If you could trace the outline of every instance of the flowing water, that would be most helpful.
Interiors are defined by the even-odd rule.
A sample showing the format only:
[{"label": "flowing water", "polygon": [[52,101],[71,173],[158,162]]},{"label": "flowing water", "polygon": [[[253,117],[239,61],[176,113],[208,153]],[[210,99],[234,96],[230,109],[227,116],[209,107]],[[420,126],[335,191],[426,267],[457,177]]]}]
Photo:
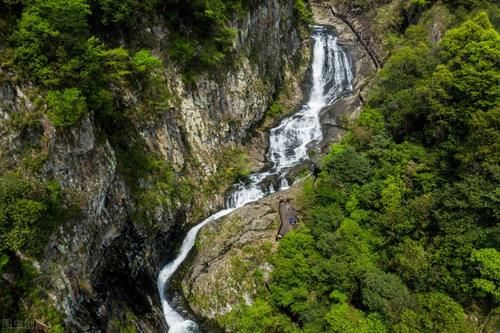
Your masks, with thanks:
[{"label": "flowing water", "polygon": [[[307,152],[309,148],[320,142],[323,138],[319,116],[322,109],[341,97],[351,92],[353,76],[349,59],[346,53],[337,43],[337,39],[331,31],[324,27],[315,26],[312,33],[313,45],[312,76],[312,86],[308,100],[295,114],[282,120],[280,124],[270,131],[270,143],[267,157],[272,165],[268,170],[252,174],[246,182],[235,185],[226,203],[226,208],[209,217],[191,229],[184,239],[177,258],[163,267],[159,274],[157,282],[164,314],[169,328],[169,333],[176,333],[199,332],[196,323],[185,319],[173,309],[166,297],[165,292],[169,280],[186,258],[195,242],[196,236],[200,229],[208,223],[226,215],[250,202],[256,201],[271,193],[287,189],[289,185],[285,177],[292,168],[309,160]],[[276,188],[265,181],[270,179],[278,179]]]}]

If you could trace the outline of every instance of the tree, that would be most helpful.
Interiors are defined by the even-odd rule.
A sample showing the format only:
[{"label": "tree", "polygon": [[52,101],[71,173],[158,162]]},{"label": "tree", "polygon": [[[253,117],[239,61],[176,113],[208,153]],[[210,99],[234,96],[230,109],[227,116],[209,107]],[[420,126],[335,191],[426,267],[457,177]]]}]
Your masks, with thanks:
[{"label": "tree", "polygon": [[363,312],[345,303],[340,303],[332,306],[325,318],[327,323],[327,333],[384,333],[388,331],[382,320],[375,315],[366,316]]},{"label": "tree", "polygon": [[161,61],[157,58],[152,55],[150,51],[146,50],[141,50],[134,54],[132,61],[133,65],[136,71],[140,73],[148,73],[153,71],[161,65]]},{"label": "tree", "polygon": [[14,35],[16,60],[22,68],[29,71],[30,78],[48,86],[58,86],[65,75],[60,73],[60,67],[70,64],[70,59],[76,61],[82,45],[88,34],[86,17],[91,13],[85,0],[37,0],[24,11],[20,20],[18,31]]},{"label": "tree", "polygon": [[316,264],[321,260],[319,255],[314,248],[314,240],[308,231],[299,231],[287,234],[280,243],[280,247],[277,255],[275,259],[277,266],[272,275],[272,282],[271,289],[273,302],[279,306],[287,309],[296,316],[305,318],[311,310],[310,290],[313,283],[313,279],[311,267]]},{"label": "tree", "polygon": [[480,293],[491,295],[496,302],[500,302],[500,252],[493,248],[485,248],[472,251],[471,258],[472,262],[476,265],[479,271],[480,277],[473,280],[474,286],[478,289]]},{"label": "tree", "polygon": [[266,332],[297,333],[301,331],[285,316],[278,313],[264,300],[257,298],[252,306],[242,305],[238,307],[236,311],[232,312],[226,317],[221,320],[235,332],[248,333]]},{"label": "tree", "polygon": [[372,170],[371,169],[370,163],[364,155],[355,151],[352,146],[334,145],[330,153],[324,158],[324,168],[328,171],[333,182],[337,185],[352,186],[352,184],[363,184],[371,175]]},{"label": "tree", "polygon": [[362,303],[372,312],[378,312],[384,315],[393,322],[396,322],[402,312],[407,309],[410,303],[410,293],[408,289],[398,276],[393,274],[384,272],[379,270],[374,270],[366,273],[366,274],[362,282],[362,288],[361,292],[362,296]]},{"label": "tree", "polygon": [[462,307],[445,294],[435,292],[433,293],[417,294],[416,299],[416,305],[414,309],[410,309],[403,311],[400,322],[394,328],[396,333],[456,333],[467,332],[465,321],[465,316]]},{"label": "tree", "polygon": [[54,225],[57,218],[61,198],[59,187],[28,180],[24,179],[12,174],[5,174],[0,176],[0,258],[5,253],[10,253],[14,251],[21,251],[33,255],[39,254],[39,252],[44,245],[47,238]]}]

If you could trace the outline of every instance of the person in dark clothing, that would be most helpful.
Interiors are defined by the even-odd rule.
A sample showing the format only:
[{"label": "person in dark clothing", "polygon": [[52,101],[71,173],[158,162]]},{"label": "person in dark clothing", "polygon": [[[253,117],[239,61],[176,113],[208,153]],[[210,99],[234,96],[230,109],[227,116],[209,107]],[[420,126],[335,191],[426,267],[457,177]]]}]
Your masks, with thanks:
[{"label": "person in dark clothing", "polygon": [[313,162],[311,169],[312,175],[314,179],[314,183],[321,172],[321,170],[317,164]]}]

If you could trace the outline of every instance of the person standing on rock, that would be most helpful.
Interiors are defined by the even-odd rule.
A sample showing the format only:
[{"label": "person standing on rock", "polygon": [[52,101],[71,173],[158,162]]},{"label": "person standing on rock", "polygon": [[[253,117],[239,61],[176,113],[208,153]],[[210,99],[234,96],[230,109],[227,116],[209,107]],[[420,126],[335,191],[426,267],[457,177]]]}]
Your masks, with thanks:
[{"label": "person standing on rock", "polygon": [[315,183],[317,178],[321,172],[321,170],[317,164],[318,163],[313,162],[311,168],[311,172],[314,179],[313,183]]}]

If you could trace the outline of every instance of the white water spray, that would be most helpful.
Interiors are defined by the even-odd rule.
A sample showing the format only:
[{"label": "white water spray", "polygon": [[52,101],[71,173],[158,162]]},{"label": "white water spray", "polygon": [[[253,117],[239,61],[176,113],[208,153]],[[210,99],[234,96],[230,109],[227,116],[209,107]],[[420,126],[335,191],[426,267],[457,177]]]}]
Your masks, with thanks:
[{"label": "white water spray", "polygon": [[[227,201],[226,208],[209,217],[191,229],[184,239],[177,258],[163,267],[159,274],[157,282],[164,314],[169,328],[169,333],[179,333],[198,332],[198,326],[193,322],[185,319],[173,309],[166,298],[165,291],[169,280],[186,258],[194,244],[199,230],[208,223],[229,214],[236,209],[246,204],[260,199],[273,192],[281,191],[290,187],[286,177],[291,168],[305,162],[309,159],[307,152],[311,146],[320,142],[323,138],[319,116],[322,109],[341,97],[351,92],[353,76],[349,60],[344,50],[337,45],[337,40],[329,29],[317,26],[313,30],[312,37],[314,41],[312,72],[312,86],[308,102],[295,114],[286,118],[276,127],[270,130],[270,141],[268,159],[272,162],[272,166],[269,170],[252,174],[246,182],[235,185],[232,192]],[[279,180],[276,185],[264,183],[271,178]]]}]

